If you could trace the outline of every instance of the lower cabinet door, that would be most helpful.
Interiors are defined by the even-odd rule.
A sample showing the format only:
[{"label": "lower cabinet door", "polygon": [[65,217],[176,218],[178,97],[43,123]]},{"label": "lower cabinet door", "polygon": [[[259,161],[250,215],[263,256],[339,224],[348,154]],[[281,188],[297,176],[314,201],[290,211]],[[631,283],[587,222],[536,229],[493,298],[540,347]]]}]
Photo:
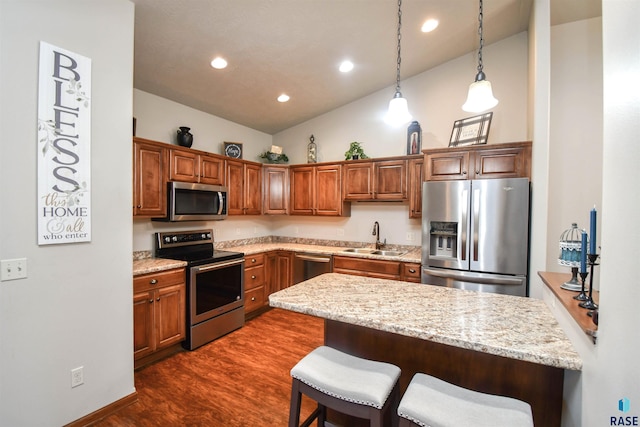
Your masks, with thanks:
[{"label": "lower cabinet door", "polygon": [[157,346],[156,348],[160,348],[181,342],[185,338],[186,326],[185,301],[186,287],[183,283],[158,289],[155,293],[156,328]]},{"label": "lower cabinet door", "polygon": [[134,343],[134,359],[138,359],[152,353],[155,350],[153,317],[154,309],[154,291],[149,292],[141,292],[134,295],[133,303]]}]

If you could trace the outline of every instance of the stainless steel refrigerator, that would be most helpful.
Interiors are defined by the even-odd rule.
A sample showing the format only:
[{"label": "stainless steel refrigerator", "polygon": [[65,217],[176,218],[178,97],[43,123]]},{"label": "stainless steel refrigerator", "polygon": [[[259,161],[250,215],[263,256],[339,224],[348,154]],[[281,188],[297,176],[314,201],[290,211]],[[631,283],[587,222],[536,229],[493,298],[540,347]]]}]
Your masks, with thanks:
[{"label": "stainless steel refrigerator", "polygon": [[422,266],[421,279],[422,283],[488,292],[521,296],[528,296],[529,227],[530,223],[530,184],[527,178],[494,179],[424,182],[422,192],[423,207],[422,238]]}]

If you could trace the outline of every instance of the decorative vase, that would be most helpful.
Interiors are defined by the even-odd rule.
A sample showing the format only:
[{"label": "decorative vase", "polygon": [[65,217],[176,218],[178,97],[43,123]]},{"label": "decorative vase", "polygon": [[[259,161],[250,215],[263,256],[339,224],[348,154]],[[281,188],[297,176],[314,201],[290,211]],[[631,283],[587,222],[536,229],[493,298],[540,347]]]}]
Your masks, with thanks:
[{"label": "decorative vase", "polygon": [[187,127],[180,127],[178,131],[177,132],[177,141],[179,145],[186,147],[191,147],[191,146],[193,142],[193,135],[189,132],[191,128]]}]

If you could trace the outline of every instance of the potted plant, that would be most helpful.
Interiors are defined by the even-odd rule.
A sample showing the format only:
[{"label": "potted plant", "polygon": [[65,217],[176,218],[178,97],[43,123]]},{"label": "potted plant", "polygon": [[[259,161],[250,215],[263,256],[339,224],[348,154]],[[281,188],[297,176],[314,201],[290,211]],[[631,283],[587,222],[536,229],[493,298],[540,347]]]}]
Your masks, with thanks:
[{"label": "potted plant", "polygon": [[345,153],[345,160],[367,159],[369,157],[365,154],[360,142],[355,141],[350,143],[349,149]]}]

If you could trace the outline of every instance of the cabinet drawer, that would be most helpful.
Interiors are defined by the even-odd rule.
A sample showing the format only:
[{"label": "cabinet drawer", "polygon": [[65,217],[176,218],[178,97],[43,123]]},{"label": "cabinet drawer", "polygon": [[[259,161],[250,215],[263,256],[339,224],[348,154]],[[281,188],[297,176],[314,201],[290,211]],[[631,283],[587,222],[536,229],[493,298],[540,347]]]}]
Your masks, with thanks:
[{"label": "cabinet drawer", "polygon": [[420,268],[421,268],[420,264],[408,263],[404,263],[402,267],[402,277],[403,281],[421,283],[421,273]]},{"label": "cabinet drawer", "polygon": [[245,300],[244,304],[245,310],[245,314],[261,307],[265,305],[264,289],[264,285],[250,290],[245,291]]},{"label": "cabinet drawer", "polygon": [[397,280],[399,280],[401,272],[400,267],[401,263],[398,261],[374,260],[370,259],[363,259],[347,257],[334,256],[334,272],[364,276],[369,277],[376,277]]},{"label": "cabinet drawer", "polygon": [[265,257],[265,253],[260,253],[258,254],[251,255],[249,256],[245,256],[245,267],[247,268],[264,264]]},{"label": "cabinet drawer", "polygon": [[185,271],[184,267],[179,269],[175,269],[159,272],[151,273],[134,277],[133,281],[134,287],[134,293],[144,292],[145,291],[155,289],[166,286],[185,283]]},{"label": "cabinet drawer", "polygon": [[245,290],[252,289],[259,286],[263,286],[265,283],[265,270],[263,265],[259,265],[254,267],[245,268]]}]

